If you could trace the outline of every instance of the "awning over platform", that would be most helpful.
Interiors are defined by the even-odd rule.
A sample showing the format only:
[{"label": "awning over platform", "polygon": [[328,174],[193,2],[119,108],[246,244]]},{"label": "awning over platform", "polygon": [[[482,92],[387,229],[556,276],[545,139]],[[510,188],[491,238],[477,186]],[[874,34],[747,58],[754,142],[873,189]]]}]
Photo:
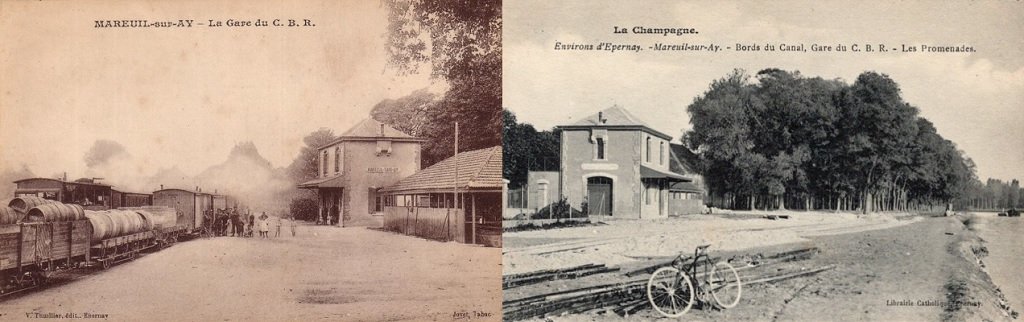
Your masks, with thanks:
[{"label": "awning over platform", "polygon": [[695,185],[691,182],[680,182],[672,184],[669,191],[676,192],[700,193],[705,192],[701,188]]},{"label": "awning over platform", "polygon": [[654,169],[646,166],[640,165],[640,172],[641,178],[651,178],[668,179],[672,181],[678,181],[689,182],[693,180],[678,174]]},{"label": "awning over platform", "polygon": [[297,185],[298,188],[308,189],[319,188],[344,188],[344,180],[341,179],[345,176],[334,176],[332,177],[320,178],[308,181]]}]

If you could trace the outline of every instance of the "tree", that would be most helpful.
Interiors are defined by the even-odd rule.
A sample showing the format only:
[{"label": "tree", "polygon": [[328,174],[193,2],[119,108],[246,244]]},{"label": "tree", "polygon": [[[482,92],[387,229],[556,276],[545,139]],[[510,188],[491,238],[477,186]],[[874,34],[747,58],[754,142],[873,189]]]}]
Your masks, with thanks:
[{"label": "tree", "polygon": [[426,114],[427,110],[435,108],[438,98],[436,94],[429,92],[425,89],[420,89],[407,96],[397,99],[386,99],[375,105],[371,112],[371,117],[376,120],[390,125],[401,132],[417,137],[424,135],[424,127],[429,121]]},{"label": "tree", "polygon": [[1017,179],[1013,179],[1007,192],[1007,207],[1019,207],[1020,187],[1020,183]]},{"label": "tree", "polygon": [[840,108],[844,121],[839,128],[839,138],[845,148],[840,152],[848,162],[847,166],[861,174],[853,179],[859,191],[861,209],[863,213],[871,212],[876,202],[874,198],[885,181],[892,180],[892,169],[900,164],[909,163],[909,153],[913,136],[917,133],[916,124],[917,110],[902,101],[898,85],[886,75],[872,72],[865,72],[846,90],[840,101]]},{"label": "tree", "polygon": [[748,81],[750,77],[742,70],[735,70],[728,75],[712,82],[708,91],[698,97],[686,108],[691,116],[692,130],[684,134],[683,140],[690,150],[698,154],[699,168],[704,169],[703,174],[712,195],[720,195],[732,207],[737,206],[734,199],[742,194],[750,197],[748,207],[753,207],[753,192],[751,183],[756,172],[750,168],[740,168],[744,166],[754,167],[755,160],[744,160],[753,144],[750,138],[749,117],[747,110],[753,95],[752,88]]},{"label": "tree", "polygon": [[[382,0],[390,10],[389,14],[388,51],[390,64],[404,72],[415,72],[423,64],[430,64],[432,75],[450,80],[460,78],[462,73],[473,70],[466,62],[481,59],[497,59],[500,63],[501,43],[501,1],[487,0]],[[498,57],[488,57],[496,53]]]},{"label": "tree", "polygon": [[318,148],[322,147],[338,138],[331,129],[325,128],[320,128],[306,136],[303,140],[304,144],[298,157],[288,166],[287,170],[288,174],[296,184],[308,181],[317,178],[319,173]]},{"label": "tree", "polygon": [[515,189],[526,184],[528,171],[552,171],[557,170],[557,164],[560,153],[560,140],[552,131],[538,131],[529,123],[518,123],[515,115],[511,111],[503,110],[503,128],[503,177],[510,180],[509,187]]},{"label": "tree", "polygon": [[[898,84],[886,75],[873,72],[862,73],[852,85],[839,80],[804,77],[799,73],[770,68],[757,73],[757,83],[751,83],[748,75],[741,70],[736,70],[711,84],[708,90],[686,108],[691,116],[692,129],[684,134],[683,141],[700,159],[698,170],[704,175],[712,202],[720,201],[719,206],[738,208],[825,208],[839,210],[904,210],[942,203],[971,203],[971,191],[981,191],[973,162],[951,142],[941,137],[931,123],[919,117],[917,108],[902,100]],[[985,199],[996,205],[995,197],[1012,194],[987,188],[1000,186],[990,182],[986,187]]]},{"label": "tree", "polygon": [[429,139],[423,148],[423,166],[428,166],[451,156],[454,151],[454,123],[458,122],[460,127],[459,150],[466,151],[501,145],[501,56],[501,1],[471,0],[383,0],[389,11],[388,49],[390,65],[403,73],[416,73],[424,64],[429,64],[432,77],[448,82],[449,89],[440,100],[422,111],[422,137]]}]

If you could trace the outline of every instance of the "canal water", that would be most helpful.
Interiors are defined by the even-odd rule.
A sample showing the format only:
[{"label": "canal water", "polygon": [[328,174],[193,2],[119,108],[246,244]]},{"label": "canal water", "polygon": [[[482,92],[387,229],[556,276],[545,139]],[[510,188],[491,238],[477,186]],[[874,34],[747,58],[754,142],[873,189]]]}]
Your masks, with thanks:
[{"label": "canal water", "polygon": [[979,235],[985,240],[989,255],[982,260],[986,263],[986,269],[996,285],[1001,289],[1013,310],[1024,313],[1024,273],[1021,269],[1024,265],[1024,217],[998,217],[996,213],[974,213],[980,219],[982,224],[975,227]]}]

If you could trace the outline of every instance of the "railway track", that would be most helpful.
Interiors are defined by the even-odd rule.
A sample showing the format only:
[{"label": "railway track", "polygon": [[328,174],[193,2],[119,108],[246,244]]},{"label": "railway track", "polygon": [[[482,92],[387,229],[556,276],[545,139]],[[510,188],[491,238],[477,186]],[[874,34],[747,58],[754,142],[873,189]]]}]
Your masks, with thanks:
[{"label": "railway track", "polygon": [[[646,295],[647,280],[651,272],[670,263],[668,259],[654,259],[653,263],[625,272],[598,264],[585,265],[557,270],[549,270],[505,276],[503,280],[506,292],[506,299],[503,303],[503,320],[512,321],[582,313],[609,312],[625,316],[634,314],[650,307]],[[734,256],[731,261],[740,275],[744,286],[777,282],[814,275],[835,268],[835,266],[805,267],[792,264],[811,258],[820,251],[812,247],[766,255],[756,255]],[[558,281],[566,286],[556,290],[538,284],[546,281]],[[591,275],[589,284],[578,279]],[[594,285],[593,280],[611,281]],[[582,274],[586,272],[597,272],[592,274]]]},{"label": "railway track", "polygon": [[555,280],[571,279],[598,274],[618,271],[620,268],[611,268],[601,264],[588,264],[580,266],[563,269],[547,270],[536,272],[521,274],[515,274],[503,276],[503,289],[525,285],[538,283]]}]

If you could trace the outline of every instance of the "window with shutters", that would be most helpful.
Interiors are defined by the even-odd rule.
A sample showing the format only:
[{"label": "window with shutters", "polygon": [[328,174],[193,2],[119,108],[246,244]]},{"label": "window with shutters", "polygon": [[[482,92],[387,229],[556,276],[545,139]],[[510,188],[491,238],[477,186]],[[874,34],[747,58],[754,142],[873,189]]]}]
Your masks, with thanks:
[{"label": "window with shutters", "polygon": [[607,152],[608,153],[607,147],[608,141],[608,131],[605,129],[592,129],[590,135],[590,142],[593,143],[593,156],[594,160],[608,160]]},{"label": "window with shutters", "polygon": [[341,169],[341,158],[342,160],[341,152],[341,148],[342,147],[339,146],[335,147],[334,172],[336,173],[340,173]]},{"label": "window with shutters", "polygon": [[328,167],[329,161],[328,159],[329,155],[327,150],[324,150],[323,153],[321,162],[322,168],[322,176],[326,178],[328,171]]},{"label": "window with shutters", "polygon": [[665,142],[660,142],[659,157],[659,165],[664,165],[665,163]]},{"label": "window with shutters", "polygon": [[646,155],[646,162],[649,163],[651,162],[651,138],[649,135],[646,139],[645,149]]}]

